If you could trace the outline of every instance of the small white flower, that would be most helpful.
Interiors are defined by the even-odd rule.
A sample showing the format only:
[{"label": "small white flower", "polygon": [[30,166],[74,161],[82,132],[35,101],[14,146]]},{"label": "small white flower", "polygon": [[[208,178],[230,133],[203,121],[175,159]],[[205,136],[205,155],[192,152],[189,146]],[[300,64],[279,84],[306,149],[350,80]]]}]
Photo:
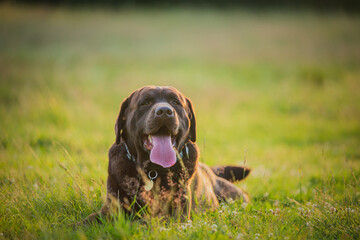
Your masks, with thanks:
[{"label": "small white flower", "polygon": [[347,207],[349,208],[346,208],[346,211],[350,212],[354,212],[355,210],[351,208]]},{"label": "small white flower", "polygon": [[233,216],[234,215],[238,215],[238,212],[236,211],[232,211]]},{"label": "small white flower", "polygon": [[234,238],[238,240],[239,240],[243,238],[244,234],[240,233]]},{"label": "small white flower", "polygon": [[190,223],[182,223],[184,224],[180,224],[178,228],[181,230],[185,230],[192,227],[192,224]]},{"label": "small white flower", "polygon": [[225,205],[223,205],[221,209],[223,210],[221,211],[226,211],[227,210],[227,206]]},{"label": "small white flower", "polygon": [[278,208],[274,209],[275,210],[271,209],[268,211],[270,212],[274,215],[278,215],[280,213],[280,209]]},{"label": "small white flower", "polygon": [[211,229],[214,233],[215,232],[217,231],[217,227],[219,227],[215,224],[214,224],[212,226],[211,224]]},{"label": "small white flower", "polygon": [[165,231],[169,231],[171,229],[163,227],[162,227],[158,230],[160,230],[160,232]]},{"label": "small white flower", "polygon": [[217,226],[218,225],[215,224],[211,225],[211,228],[217,228]]},{"label": "small white flower", "polygon": [[246,208],[248,204],[245,202],[241,204],[242,209],[243,208]]},{"label": "small white flower", "polygon": [[337,212],[337,209],[334,207],[330,207],[330,211],[333,213]]}]

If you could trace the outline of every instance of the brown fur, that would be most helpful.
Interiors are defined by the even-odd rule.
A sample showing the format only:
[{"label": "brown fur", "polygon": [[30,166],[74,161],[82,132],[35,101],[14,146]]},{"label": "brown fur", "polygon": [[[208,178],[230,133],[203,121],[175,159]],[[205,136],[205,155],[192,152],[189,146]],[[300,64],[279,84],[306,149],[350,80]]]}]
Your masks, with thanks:
[{"label": "brown fur", "polygon": [[[79,224],[98,221],[100,215],[107,217],[113,212],[120,209],[126,213],[136,215],[146,205],[149,216],[178,216],[189,220],[191,210],[197,210],[205,207],[213,209],[219,207],[219,202],[231,199],[241,199],[246,202],[250,200],[246,193],[231,183],[245,178],[249,173],[251,169],[238,166],[230,166],[210,168],[204,164],[198,162],[199,151],[196,145],[196,120],[191,101],[174,88],[170,87],[159,87],[149,86],[136,90],[127,98],[123,101],[115,127],[116,140],[109,151],[109,158],[106,203],[99,213],[92,214]],[[174,165],[166,169],[149,161],[149,154],[142,144],[143,135],[162,130],[164,127],[176,137],[176,149],[178,153],[183,153],[183,157],[178,159]],[[154,110],[160,104],[165,105],[174,110],[174,116],[165,120],[154,118]],[[154,181],[154,186],[149,192],[144,189],[145,183],[149,181],[146,174],[152,170],[157,171],[158,176]],[[134,159],[135,163],[128,158],[125,143]],[[187,145],[188,153],[184,150]]]}]

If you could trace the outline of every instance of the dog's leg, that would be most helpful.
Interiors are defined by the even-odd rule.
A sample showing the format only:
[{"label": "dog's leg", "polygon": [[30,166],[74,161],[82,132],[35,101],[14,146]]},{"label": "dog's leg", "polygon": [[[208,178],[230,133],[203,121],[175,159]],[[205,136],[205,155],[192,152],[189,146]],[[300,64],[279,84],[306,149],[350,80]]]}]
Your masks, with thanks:
[{"label": "dog's leg", "polygon": [[105,219],[110,217],[110,213],[109,209],[107,205],[104,205],[99,212],[96,212],[91,214],[83,220],[69,225],[73,227],[73,228],[89,225],[93,223],[100,223],[102,222],[101,219],[105,218]]},{"label": "dog's leg", "polygon": [[217,176],[216,183],[214,186],[214,191],[219,201],[227,201],[230,199],[234,200],[241,199],[245,202],[249,202],[249,198],[248,194],[230,182],[222,178],[218,177]]},{"label": "dog's leg", "polygon": [[102,208],[101,208],[99,212],[96,212],[91,214],[83,220],[72,224],[69,226],[75,227],[73,228],[80,226],[85,226],[94,223],[101,223],[103,219],[110,220],[113,213],[117,213],[120,211],[126,211],[125,205],[126,206],[128,205],[124,202],[122,203],[111,194],[108,193],[107,196],[106,201]]}]

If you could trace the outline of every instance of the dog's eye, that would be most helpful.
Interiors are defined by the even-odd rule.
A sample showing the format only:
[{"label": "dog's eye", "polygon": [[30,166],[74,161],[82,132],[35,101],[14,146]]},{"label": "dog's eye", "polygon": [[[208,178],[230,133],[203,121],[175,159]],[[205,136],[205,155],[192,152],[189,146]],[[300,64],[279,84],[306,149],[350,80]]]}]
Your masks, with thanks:
[{"label": "dog's eye", "polygon": [[175,105],[180,105],[180,102],[178,100],[174,100],[171,102]]},{"label": "dog's eye", "polygon": [[150,100],[146,100],[142,102],[141,105],[142,106],[146,106],[151,104],[151,101]]}]

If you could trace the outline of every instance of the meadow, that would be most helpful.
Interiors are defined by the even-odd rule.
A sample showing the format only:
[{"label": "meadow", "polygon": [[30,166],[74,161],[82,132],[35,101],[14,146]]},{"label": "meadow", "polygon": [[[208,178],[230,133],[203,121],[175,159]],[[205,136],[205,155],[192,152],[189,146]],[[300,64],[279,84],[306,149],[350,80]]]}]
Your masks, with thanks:
[{"label": "meadow", "polygon": [[[311,11],[185,9],[77,9],[17,6],[1,3],[0,11],[0,239],[360,239],[360,17],[339,12],[322,13]],[[154,218],[146,222],[132,221],[121,214],[112,222],[73,229],[68,225],[101,208],[106,192],[107,164],[107,151],[115,140],[114,125],[122,100],[134,90],[145,85],[168,85],[176,87],[193,101],[196,113],[200,161],[209,165],[238,164],[249,166],[254,170],[246,180],[237,184],[251,195],[251,203],[246,206],[237,201],[224,204],[215,212],[209,211],[193,215],[191,221],[183,223],[173,219],[166,221]]]}]

